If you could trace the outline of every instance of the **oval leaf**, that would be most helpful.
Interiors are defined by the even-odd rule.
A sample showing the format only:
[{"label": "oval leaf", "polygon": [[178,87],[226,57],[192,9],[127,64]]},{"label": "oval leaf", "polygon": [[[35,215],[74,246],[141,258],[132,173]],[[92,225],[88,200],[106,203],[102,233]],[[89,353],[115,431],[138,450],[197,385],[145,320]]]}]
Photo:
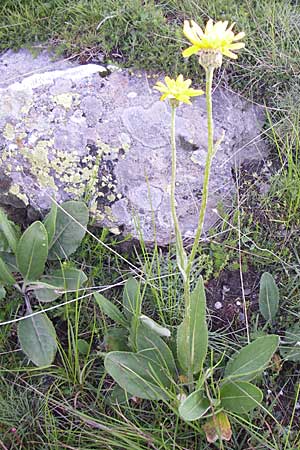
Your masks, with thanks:
[{"label": "oval leaf", "polygon": [[0,282],[5,285],[13,285],[17,282],[16,281],[7,265],[2,259],[0,256]]},{"label": "oval leaf", "polygon": [[69,291],[76,291],[87,281],[87,277],[84,272],[75,268],[63,268],[54,271],[49,275],[44,276],[39,281],[37,285],[34,289],[35,294],[38,299],[43,302],[49,302],[54,300],[58,298],[65,293]]},{"label": "oval leaf", "polygon": [[142,354],[155,362],[168,371],[172,376],[176,376],[176,367],[172,352],[168,346],[160,336],[154,331],[150,329],[145,325],[141,323],[138,328],[137,333],[137,348],[140,354]]},{"label": "oval leaf", "polygon": [[18,243],[16,257],[18,268],[23,276],[25,281],[35,281],[41,276],[44,270],[48,254],[48,237],[47,232],[42,222],[36,221],[23,233]]},{"label": "oval leaf", "polygon": [[185,317],[183,321],[179,326],[177,332],[177,357],[182,368],[187,372],[190,364],[190,368],[193,373],[198,373],[201,369],[207,353],[208,341],[208,333],[206,317],[206,299],[203,280],[201,276],[196,287],[191,294],[190,317]]},{"label": "oval leaf", "polygon": [[239,381],[237,382],[227,383],[222,386],[220,390],[221,405],[227,410],[238,414],[242,414],[247,413],[259,405],[262,400],[263,394],[261,390],[252,384],[244,381]]},{"label": "oval leaf", "polygon": [[163,388],[169,387],[170,383],[166,382],[166,378],[162,371],[161,367],[152,361],[142,355],[129,352],[117,352],[110,352],[105,358],[104,364],[107,371],[112,377],[123,389],[140,398],[151,400],[159,400],[167,398]]},{"label": "oval leaf", "polygon": [[18,336],[22,350],[33,363],[38,366],[46,366],[52,364],[53,360],[54,360],[57,348],[56,337],[56,333],[52,323],[49,319],[46,314],[40,314],[35,316],[29,317],[19,322],[18,331]]},{"label": "oval leaf", "polygon": [[236,380],[250,381],[263,372],[263,371],[268,365],[279,344],[279,337],[275,335],[268,335],[256,339],[256,340],[246,346],[235,355],[234,355],[232,360],[227,365],[225,371],[225,377]]},{"label": "oval leaf", "polygon": [[102,294],[94,292],[94,297],[98,305],[103,312],[105,314],[111,319],[124,327],[128,327],[129,325],[128,321],[126,319],[119,309],[112,302],[105,298]]},{"label": "oval leaf", "polygon": [[88,224],[89,214],[87,206],[83,202],[75,201],[69,201],[62,204],[61,206],[57,211],[55,229],[55,233],[51,242],[50,245],[49,259],[53,260],[56,259],[64,259],[73,254],[80,244],[85,234],[87,225]]},{"label": "oval leaf", "polygon": [[277,313],[279,305],[279,291],[274,279],[272,275],[266,272],[262,276],[260,281],[259,304],[260,311],[262,315],[266,321],[273,322]]},{"label": "oval leaf", "polygon": [[180,404],[179,409],[179,413],[182,418],[187,421],[193,421],[199,419],[205,415],[209,410],[211,406],[209,401],[205,396],[204,398],[203,389],[199,389],[201,390],[197,390],[191,394]]}]

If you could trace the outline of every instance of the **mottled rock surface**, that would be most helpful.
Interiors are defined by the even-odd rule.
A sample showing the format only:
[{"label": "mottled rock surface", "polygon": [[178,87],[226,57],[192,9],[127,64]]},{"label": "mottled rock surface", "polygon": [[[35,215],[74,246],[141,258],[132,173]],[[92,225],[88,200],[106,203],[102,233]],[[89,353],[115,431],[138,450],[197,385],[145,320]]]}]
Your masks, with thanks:
[{"label": "mottled rock surface", "polygon": [[[130,233],[152,244],[155,235],[159,245],[167,244],[173,236],[170,202],[171,157],[169,132],[170,122],[170,110],[168,105],[159,101],[159,93],[152,88],[157,79],[150,78],[144,73],[132,74],[128,71],[116,71],[108,75],[102,66],[91,64],[82,66],[66,61],[53,62],[46,52],[34,59],[28,51],[23,50],[16,54],[10,51],[0,56],[2,79],[0,86],[0,204],[14,212],[15,219],[23,220],[27,213],[37,212],[44,214],[49,208],[53,197],[59,202],[72,198],[84,198],[89,204],[97,224],[106,226],[116,233]],[[260,136],[264,115],[261,109],[241,99],[238,95],[217,88],[213,94],[215,130],[215,140],[225,133],[225,137],[214,159],[210,187],[211,192],[205,226],[206,231],[217,218],[213,211],[219,201],[229,202],[234,190],[232,167],[246,160],[262,160],[267,154]],[[192,237],[196,228],[204,169],[207,133],[204,96],[193,99],[193,106],[183,105],[178,108],[176,131],[178,152],[177,189],[177,208],[184,237]]]}]

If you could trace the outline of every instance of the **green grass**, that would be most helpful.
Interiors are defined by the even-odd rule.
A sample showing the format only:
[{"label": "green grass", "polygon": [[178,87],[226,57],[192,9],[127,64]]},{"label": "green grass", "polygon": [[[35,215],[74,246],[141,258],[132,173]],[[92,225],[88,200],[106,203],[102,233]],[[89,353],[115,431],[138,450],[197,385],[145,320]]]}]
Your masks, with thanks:
[{"label": "green grass", "polygon": [[[182,32],[183,19],[194,19],[202,25],[209,18],[236,21],[236,30],[246,32],[246,50],[242,51],[237,61],[226,61],[215,80],[255,102],[269,106],[266,124],[268,140],[272,149],[270,160],[278,171],[271,179],[269,193],[261,194],[257,188],[256,177],[248,180],[241,172],[237,185],[239,195],[231,213],[222,211],[223,224],[212,231],[210,241],[203,243],[193,270],[193,280],[201,273],[207,281],[220,280],[224,272],[240,271],[242,276],[251,271],[258,275],[264,271],[271,271],[279,284],[281,296],[279,317],[271,329],[282,336],[286,328],[299,322],[300,264],[299,248],[300,190],[299,148],[300,5],[298,1],[272,0],[124,0],[47,0],[3,0],[0,6],[0,50],[28,46],[35,51],[52,46],[59,55],[78,57],[82,62],[93,61],[101,51],[107,61],[113,61],[123,66],[162,72],[173,76],[181,72],[200,84],[196,59],[184,60],[180,52],[186,45]],[[100,312],[90,296],[48,313],[56,326],[60,340],[59,355],[53,366],[46,369],[33,369],[19,350],[15,325],[0,327],[0,448],[5,450],[118,449],[190,450],[219,448],[229,450],[300,450],[300,435],[297,426],[299,419],[299,364],[280,361],[259,380],[264,393],[264,407],[245,419],[232,418],[233,436],[231,443],[208,445],[199,421],[189,424],[184,423],[175,412],[159,404],[138,400],[119,405],[108,403],[113,384],[103,369],[104,333],[114,325]],[[182,318],[182,283],[175,263],[174,248],[148,250],[142,241],[138,247],[118,242],[105,231],[93,230],[95,236],[87,235],[71,261],[89,275],[88,289],[98,286],[108,286],[105,295],[117,304],[121,301],[123,281],[137,269],[141,269],[147,281],[142,311],[173,330]],[[245,341],[244,321],[239,319],[217,330],[213,328],[216,314],[212,307],[210,314],[210,339],[215,358],[240,347]],[[8,300],[0,301],[0,321],[14,318],[20,302],[8,292]],[[262,324],[254,304],[249,317],[251,337],[260,334]],[[258,291],[257,282],[253,289]]]}]

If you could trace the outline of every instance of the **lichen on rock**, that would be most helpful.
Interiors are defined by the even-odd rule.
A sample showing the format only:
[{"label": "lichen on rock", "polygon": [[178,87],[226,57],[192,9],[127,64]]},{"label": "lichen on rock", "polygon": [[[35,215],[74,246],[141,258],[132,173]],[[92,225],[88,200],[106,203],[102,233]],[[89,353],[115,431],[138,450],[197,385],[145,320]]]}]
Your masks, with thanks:
[{"label": "lichen on rock", "polygon": [[[9,52],[0,57],[0,66],[4,74],[0,96],[0,161],[2,174],[9,182],[1,193],[0,202],[9,203],[14,196],[24,207],[36,210],[43,214],[49,209],[53,196],[59,203],[71,199],[83,199],[89,204],[94,224],[108,227],[116,234],[123,232],[139,237],[143,235],[144,242],[152,243],[155,235],[158,243],[165,246],[173,237],[173,226],[170,210],[170,113],[168,106],[159,102],[159,94],[151,88],[155,81],[150,79],[141,71],[137,77],[130,71],[117,71],[103,78],[107,71],[104,67],[91,64],[83,66],[68,62],[52,62],[44,52],[34,60],[27,51],[23,50],[16,55]],[[266,147],[259,137],[264,117],[262,109],[246,102],[234,94],[219,89],[214,92],[215,138],[219,138],[224,130],[225,136],[213,163],[210,186],[211,192],[205,225],[205,230],[217,219],[213,212],[218,202],[231,197],[234,186],[231,174],[232,166],[246,159],[260,162],[266,153]],[[197,98],[191,107],[184,105],[179,108],[176,121],[178,154],[177,187],[177,210],[184,237],[192,237],[196,227],[201,195],[201,187],[206,150],[206,118],[204,98]],[[27,75],[30,58],[36,73]],[[23,75],[21,64],[16,68],[16,61],[22,61],[21,54],[25,60]],[[13,69],[17,74],[18,80],[10,80]],[[44,71],[44,65],[51,68]]]}]

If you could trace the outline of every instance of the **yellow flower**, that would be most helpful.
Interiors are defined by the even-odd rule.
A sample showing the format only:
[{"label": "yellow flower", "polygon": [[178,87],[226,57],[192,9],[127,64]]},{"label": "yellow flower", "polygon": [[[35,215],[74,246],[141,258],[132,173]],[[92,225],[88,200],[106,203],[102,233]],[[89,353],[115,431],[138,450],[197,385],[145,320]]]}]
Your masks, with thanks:
[{"label": "yellow flower", "polygon": [[207,22],[204,32],[198,24],[191,20],[191,26],[189,21],[184,21],[183,33],[193,45],[184,50],[182,53],[184,57],[188,57],[194,54],[198,54],[202,51],[212,51],[236,60],[237,55],[231,51],[243,48],[245,44],[241,42],[235,42],[241,40],[245,35],[244,31],[235,35],[232,30],[235,24],[234,23],[227,28],[228,24],[228,21],[218,21],[215,25],[211,19]]},{"label": "yellow flower", "polygon": [[183,75],[180,74],[176,80],[172,79],[167,76],[165,78],[165,84],[159,81],[155,84],[154,89],[159,91],[163,94],[159,100],[164,100],[168,98],[172,101],[182,102],[184,103],[191,104],[190,97],[198,96],[204,94],[204,91],[200,90],[196,90],[190,87],[192,82],[190,79],[184,80]]}]

